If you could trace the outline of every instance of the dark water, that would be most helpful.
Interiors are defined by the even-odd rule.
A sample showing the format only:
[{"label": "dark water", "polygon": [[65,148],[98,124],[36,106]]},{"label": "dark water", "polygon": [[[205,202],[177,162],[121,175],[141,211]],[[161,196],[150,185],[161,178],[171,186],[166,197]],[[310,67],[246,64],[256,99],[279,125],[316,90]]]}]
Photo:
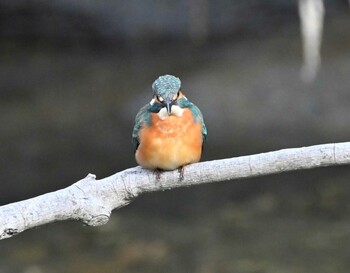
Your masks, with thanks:
[{"label": "dark water", "polygon": [[[2,41],[0,69],[1,76],[0,109],[1,114],[0,157],[1,204],[11,202],[70,185],[90,172],[101,178],[135,165],[130,137],[134,117],[138,109],[151,99],[151,83],[159,74],[172,73],[181,77],[185,94],[203,110],[209,132],[203,160],[229,157],[278,149],[349,140],[350,98],[349,17],[328,18],[324,35],[322,68],[315,83],[307,85],[300,81],[301,49],[297,26],[289,26],[267,37],[229,41],[198,47],[187,45],[162,48],[156,50],[135,48],[130,51],[59,50],[42,44],[29,46]],[[97,228],[89,228],[75,222],[56,223],[31,230],[0,243],[0,273],[81,272],[236,272],[241,273],[280,272],[348,272],[350,251],[349,183],[350,171],[348,167],[334,167],[196,187],[149,194],[140,197],[127,207],[114,212],[108,225]]]}]

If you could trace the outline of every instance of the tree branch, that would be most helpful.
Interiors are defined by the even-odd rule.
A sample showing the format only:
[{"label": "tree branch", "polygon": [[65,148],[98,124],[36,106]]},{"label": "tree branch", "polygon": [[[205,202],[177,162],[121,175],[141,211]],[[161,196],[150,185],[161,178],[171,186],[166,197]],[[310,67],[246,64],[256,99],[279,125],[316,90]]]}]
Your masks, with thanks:
[{"label": "tree branch", "polygon": [[90,174],[85,178],[66,188],[22,201],[6,205],[0,207],[0,239],[8,238],[25,230],[52,222],[73,219],[79,220],[90,226],[102,225],[108,222],[112,210],[125,206],[142,193],[222,181],[259,176],[296,170],[307,169],[336,165],[350,164],[350,142],[345,143],[327,144],[300,148],[286,149],[277,151],[226,159],[209,161],[190,165],[185,167],[183,180],[178,171],[162,172],[159,180],[152,171],[136,167],[119,172],[109,177],[97,181],[94,175]]}]

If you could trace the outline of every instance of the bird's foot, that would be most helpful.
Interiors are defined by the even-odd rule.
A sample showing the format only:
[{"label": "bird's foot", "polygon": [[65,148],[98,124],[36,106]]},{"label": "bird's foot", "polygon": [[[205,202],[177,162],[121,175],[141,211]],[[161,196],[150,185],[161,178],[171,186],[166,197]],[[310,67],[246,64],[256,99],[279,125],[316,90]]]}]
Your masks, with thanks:
[{"label": "bird's foot", "polygon": [[161,176],[162,170],[157,168],[157,169],[154,170],[154,173],[156,177],[156,180],[159,181]]},{"label": "bird's foot", "polygon": [[183,181],[184,177],[184,172],[185,166],[182,166],[178,168],[179,176],[179,181]]}]

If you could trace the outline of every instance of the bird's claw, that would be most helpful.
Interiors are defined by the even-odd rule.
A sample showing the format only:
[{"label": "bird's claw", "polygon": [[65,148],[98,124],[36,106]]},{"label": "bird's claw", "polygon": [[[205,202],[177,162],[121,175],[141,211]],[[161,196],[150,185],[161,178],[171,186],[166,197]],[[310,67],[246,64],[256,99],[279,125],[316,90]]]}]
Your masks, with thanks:
[{"label": "bird's claw", "polygon": [[157,169],[154,170],[154,173],[156,177],[156,180],[159,181],[161,176],[162,170],[157,168]]},{"label": "bird's claw", "polygon": [[179,176],[179,181],[183,181],[184,177],[184,172],[185,166],[182,166],[178,168]]}]

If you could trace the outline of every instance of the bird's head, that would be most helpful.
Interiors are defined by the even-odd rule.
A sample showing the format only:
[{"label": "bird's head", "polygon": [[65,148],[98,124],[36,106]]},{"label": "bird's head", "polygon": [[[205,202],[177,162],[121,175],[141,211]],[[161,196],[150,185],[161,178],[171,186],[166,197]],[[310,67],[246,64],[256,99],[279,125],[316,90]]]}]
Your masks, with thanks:
[{"label": "bird's head", "polygon": [[153,93],[154,97],[152,99],[159,103],[164,107],[166,107],[166,108],[168,115],[171,115],[171,109],[172,105],[176,104],[177,100],[181,97],[181,83],[180,79],[174,76],[170,75],[164,75],[156,79],[152,85]]}]

